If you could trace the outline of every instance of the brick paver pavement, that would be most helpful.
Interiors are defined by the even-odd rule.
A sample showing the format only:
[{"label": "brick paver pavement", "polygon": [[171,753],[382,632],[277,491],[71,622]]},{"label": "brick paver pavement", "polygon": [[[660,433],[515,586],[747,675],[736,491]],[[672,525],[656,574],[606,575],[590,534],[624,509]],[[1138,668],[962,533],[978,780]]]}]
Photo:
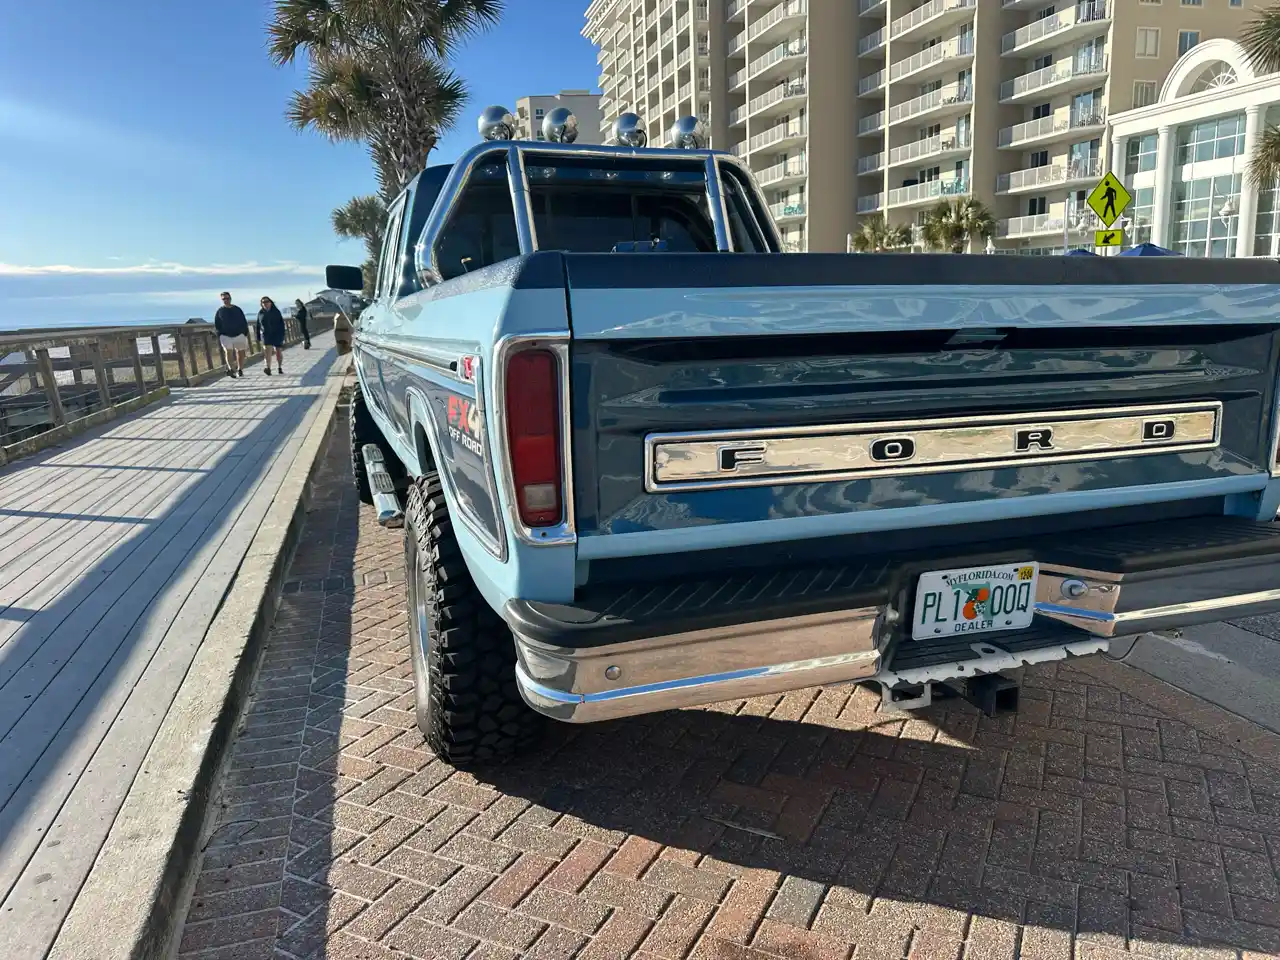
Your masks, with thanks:
[{"label": "brick paver pavement", "polygon": [[1276,737],[1119,664],[1097,660],[1028,671],[1020,714],[988,721],[961,702],[908,718],[876,713],[877,698],[857,687],[819,689],[591,726],[554,725],[545,751],[517,764],[482,772],[458,772],[431,756],[413,724],[400,534],[379,529],[350,493],[340,432],[329,445],[327,466],[222,789],[220,822],[208,845],[181,941],[183,960],[282,958],[469,960],[526,958],[743,960],[908,957],[914,960],[1249,956],[1280,954],[1280,751]]}]

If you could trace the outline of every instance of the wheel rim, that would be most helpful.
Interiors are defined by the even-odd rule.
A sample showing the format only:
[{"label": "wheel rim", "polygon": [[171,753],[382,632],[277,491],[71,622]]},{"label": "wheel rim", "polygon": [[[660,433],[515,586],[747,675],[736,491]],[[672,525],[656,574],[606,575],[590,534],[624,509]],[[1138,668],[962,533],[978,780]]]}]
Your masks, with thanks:
[{"label": "wheel rim", "polygon": [[409,607],[411,639],[415,646],[415,654],[421,657],[425,668],[429,651],[429,607],[428,602],[431,592],[417,555],[417,549],[412,535],[406,535],[406,570],[408,575]]}]

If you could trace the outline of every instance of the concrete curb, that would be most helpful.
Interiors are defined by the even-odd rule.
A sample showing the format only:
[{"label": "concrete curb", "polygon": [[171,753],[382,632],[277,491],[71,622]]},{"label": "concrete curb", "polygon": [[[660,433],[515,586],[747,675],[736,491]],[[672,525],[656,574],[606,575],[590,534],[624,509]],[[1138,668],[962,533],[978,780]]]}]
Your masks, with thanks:
[{"label": "concrete curb", "polygon": [[254,537],[231,586],[165,718],[103,846],[48,956],[49,960],[158,960],[171,955],[173,938],[194,872],[211,800],[279,600],[281,588],[305,520],[313,478],[319,468],[321,452],[350,372],[350,361],[341,357],[331,369],[318,413],[263,522]]},{"label": "concrete curb", "polygon": [[67,422],[27,440],[0,447],[0,465],[8,464],[84,433],[97,426],[115,420],[124,415],[138,410],[170,395],[169,385],[163,385],[145,394]]}]

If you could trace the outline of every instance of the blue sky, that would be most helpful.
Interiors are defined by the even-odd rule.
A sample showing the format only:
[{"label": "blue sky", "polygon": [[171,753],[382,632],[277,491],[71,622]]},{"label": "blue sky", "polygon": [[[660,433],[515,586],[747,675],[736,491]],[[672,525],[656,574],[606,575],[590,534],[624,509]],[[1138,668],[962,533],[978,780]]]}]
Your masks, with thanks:
[{"label": "blue sky", "polygon": [[[312,133],[296,133],[282,117],[290,92],[305,79],[302,67],[275,68],[266,57],[264,27],[274,6],[266,0],[222,0],[209,4],[153,0],[45,0],[6,4],[0,50],[0,328],[211,316],[217,291],[229,287],[244,306],[266,293],[283,302],[323,287],[323,264],[360,261],[362,245],[336,240],[329,225],[330,210],[352,196],[374,190],[369,161],[359,145],[333,144]],[[459,52],[453,66],[470,84],[473,97],[465,118],[431,158],[445,162],[476,141],[473,115],[490,102],[512,106],[519,96],[595,87],[595,51],[580,35],[587,0],[508,0],[503,23]]]}]

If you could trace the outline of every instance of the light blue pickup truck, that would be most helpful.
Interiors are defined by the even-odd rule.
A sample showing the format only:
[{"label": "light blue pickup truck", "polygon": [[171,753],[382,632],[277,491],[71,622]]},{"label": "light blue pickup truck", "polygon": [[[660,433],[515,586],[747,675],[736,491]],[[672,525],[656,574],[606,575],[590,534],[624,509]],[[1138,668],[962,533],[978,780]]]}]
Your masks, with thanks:
[{"label": "light blue pickup truck", "polygon": [[[454,763],[493,761],[531,744],[543,717],[585,722],[840,682],[875,682],[887,707],[910,709],[958,692],[990,711],[1016,708],[1016,683],[1001,672],[1036,662],[1101,653],[1115,636],[1280,609],[1280,466],[1277,462],[1277,374],[1280,369],[1280,263],[1177,258],[786,254],[751,175],[736,158],[707,150],[506,141],[500,131],[449,166],[427,168],[391,206],[373,304],[359,317],[353,342],[359,381],[350,419],[355,480],[386,526],[405,526],[410,633],[419,722],[432,747]],[[331,267],[330,285],[358,289],[359,269]]]}]

